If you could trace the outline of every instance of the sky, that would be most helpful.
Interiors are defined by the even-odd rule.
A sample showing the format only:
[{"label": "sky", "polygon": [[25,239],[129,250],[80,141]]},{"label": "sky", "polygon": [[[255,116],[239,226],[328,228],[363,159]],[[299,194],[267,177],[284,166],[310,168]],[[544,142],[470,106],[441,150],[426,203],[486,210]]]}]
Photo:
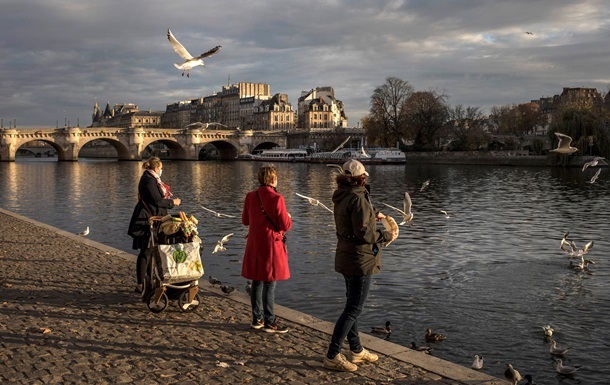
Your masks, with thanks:
[{"label": "sky", "polygon": [[[103,108],[107,104],[135,103],[142,110],[165,111],[167,104],[206,96],[220,91],[224,85],[242,82],[268,83],[272,94],[284,92],[295,109],[302,91],[327,86],[334,87],[336,98],[343,102],[350,126],[356,126],[369,111],[371,94],[390,77],[400,78],[419,91],[435,90],[447,94],[449,105],[478,106],[487,114],[491,107],[516,104],[561,93],[564,87],[593,87],[605,96],[610,88],[610,2],[606,0],[317,0],[301,1],[279,0],[90,0],[2,0],[0,16],[0,119],[5,129],[16,122],[18,128],[90,125],[95,101]],[[166,38],[167,27],[194,57],[220,44],[220,52],[205,60],[205,67],[195,67],[188,78],[172,65],[181,61]]]}]

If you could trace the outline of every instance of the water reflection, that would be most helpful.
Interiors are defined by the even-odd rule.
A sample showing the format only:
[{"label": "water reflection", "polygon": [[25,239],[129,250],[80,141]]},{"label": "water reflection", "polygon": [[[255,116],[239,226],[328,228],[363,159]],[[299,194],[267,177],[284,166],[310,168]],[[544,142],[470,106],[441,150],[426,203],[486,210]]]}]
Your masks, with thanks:
[{"label": "water reflection", "polygon": [[[382,272],[376,276],[361,324],[363,330],[392,319],[394,331],[389,340],[405,345],[413,341],[423,345],[423,332],[428,326],[448,336],[447,340],[435,345],[434,355],[470,367],[474,353],[486,356],[486,372],[501,377],[507,361],[524,373],[531,373],[538,383],[560,383],[555,374],[541,326],[552,324],[559,345],[571,345],[570,362],[587,366],[576,374],[576,382],[601,384],[610,374],[606,363],[610,357],[609,348],[602,337],[610,333],[606,319],[610,314],[608,222],[607,217],[608,175],[605,169],[596,184],[586,183],[590,176],[574,169],[407,165],[370,167],[372,202],[399,206],[405,190],[412,195],[414,216],[413,227],[401,227],[401,236],[384,252]],[[0,175],[4,181],[0,196],[3,207],[74,233],[89,225],[92,239],[129,251],[132,242],[126,235],[127,223],[137,199],[137,184],[142,171],[140,162],[93,161],[82,159],[75,163],[34,160],[0,164]],[[278,164],[279,190],[284,195],[295,224],[287,239],[293,278],[278,285],[277,302],[334,322],[344,302],[343,281],[334,270],[335,231],[332,215],[296,196],[297,192],[331,204],[334,171],[322,165]],[[222,280],[243,287],[245,281],[239,277],[247,229],[241,225],[240,216],[245,193],[257,186],[258,163],[164,162],[163,178],[183,201],[182,209],[200,219],[206,272]],[[590,275],[568,269],[569,260],[559,249],[560,238],[567,229],[580,248],[591,239],[596,243],[588,257],[597,261]],[[217,240],[229,232],[235,232],[224,253],[210,254]],[[204,212],[202,205],[239,218],[217,218]],[[430,187],[420,192],[420,185],[430,178]],[[445,219],[440,210],[452,213],[451,219]]]}]

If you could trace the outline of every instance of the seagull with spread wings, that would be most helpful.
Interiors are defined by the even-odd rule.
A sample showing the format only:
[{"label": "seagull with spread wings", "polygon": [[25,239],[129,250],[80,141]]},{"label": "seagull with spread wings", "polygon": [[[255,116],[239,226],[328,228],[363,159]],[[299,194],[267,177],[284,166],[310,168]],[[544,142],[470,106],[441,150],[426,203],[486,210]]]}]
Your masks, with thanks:
[{"label": "seagull with spread wings", "polygon": [[403,225],[408,223],[408,222],[412,221],[413,217],[413,214],[411,210],[412,204],[410,196],[407,191],[405,194],[403,201],[403,210],[387,204],[385,203],[381,203],[384,205],[395,210],[401,214],[403,218],[402,222],[399,223],[399,225]]},{"label": "seagull with spread wings", "polygon": [[167,31],[167,36],[174,50],[179,56],[185,60],[182,64],[174,63],[174,66],[178,69],[182,70],[182,75],[183,77],[186,70],[187,77],[190,77],[190,72],[191,68],[198,66],[204,66],[203,58],[209,57],[215,54],[220,50],[221,46],[219,45],[200,55],[194,58],[187,50],[175,37],[169,28]]},{"label": "seagull with spread wings", "polygon": [[564,154],[571,154],[578,151],[578,148],[574,147],[571,146],[572,139],[570,136],[557,132],[555,132],[555,134],[559,140],[558,147],[552,150],[549,150],[549,152],[554,152]]},{"label": "seagull with spread wings", "polygon": [[303,194],[295,193],[298,196],[308,200],[310,204],[315,206],[319,206],[323,208],[332,213],[333,213],[333,211],[325,205],[318,200],[317,199],[302,195]]},{"label": "seagull with spread wings", "polygon": [[214,214],[214,216],[218,217],[218,218],[222,217],[235,218],[235,216],[233,215],[223,214],[210,209],[205,207],[201,205],[200,205],[203,209]]}]

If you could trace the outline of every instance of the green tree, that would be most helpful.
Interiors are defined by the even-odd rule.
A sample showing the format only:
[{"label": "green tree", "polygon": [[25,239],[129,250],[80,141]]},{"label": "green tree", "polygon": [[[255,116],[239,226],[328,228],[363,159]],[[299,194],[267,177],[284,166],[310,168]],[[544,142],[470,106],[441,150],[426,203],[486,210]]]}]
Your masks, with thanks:
[{"label": "green tree", "polygon": [[371,97],[369,114],[362,119],[363,127],[365,130],[368,142],[374,144],[385,147],[392,146],[398,141],[402,141],[405,135],[407,123],[407,118],[404,112],[404,106],[406,101],[413,92],[412,86],[407,82],[395,77],[388,77],[383,85],[376,87]]}]

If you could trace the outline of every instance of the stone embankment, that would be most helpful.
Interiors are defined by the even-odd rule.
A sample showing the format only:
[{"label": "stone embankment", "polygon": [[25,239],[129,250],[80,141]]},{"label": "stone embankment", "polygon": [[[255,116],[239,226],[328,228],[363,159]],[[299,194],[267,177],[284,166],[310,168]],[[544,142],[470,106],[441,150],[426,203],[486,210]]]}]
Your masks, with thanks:
[{"label": "stone embankment", "polygon": [[203,299],[199,308],[191,313],[180,312],[172,303],[163,313],[152,314],[133,291],[134,283],[135,256],[0,209],[0,383],[19,384],[220,384],[255,383],[329,384],[344,383],[371,384],[502,384],[506,382],[482,373],[364,334],[363,341],[366,347],[381,354],[378,363],[360,365],[356,373],[341,373],[324,370],[321,364],[333,325],[279,305],[276,311],[291,331],[283,336],[249,329],[250,309],[248,296],[238,291],[226,296],[205,281],[200,282]]},{"label": "stone embankment", "polygon": [[[420,152],[406,152],[407,164],[446,164],[479,165],[514,166],[538,166],[579,167],[595,158],[594,156],[572,156],[552,154],[546,155],[529,155],[528,151],[516,150],[514,151],[472,151],[468,152],[452,151]],[[607,166],[607,162],[602,162],[602,166]]]}]

